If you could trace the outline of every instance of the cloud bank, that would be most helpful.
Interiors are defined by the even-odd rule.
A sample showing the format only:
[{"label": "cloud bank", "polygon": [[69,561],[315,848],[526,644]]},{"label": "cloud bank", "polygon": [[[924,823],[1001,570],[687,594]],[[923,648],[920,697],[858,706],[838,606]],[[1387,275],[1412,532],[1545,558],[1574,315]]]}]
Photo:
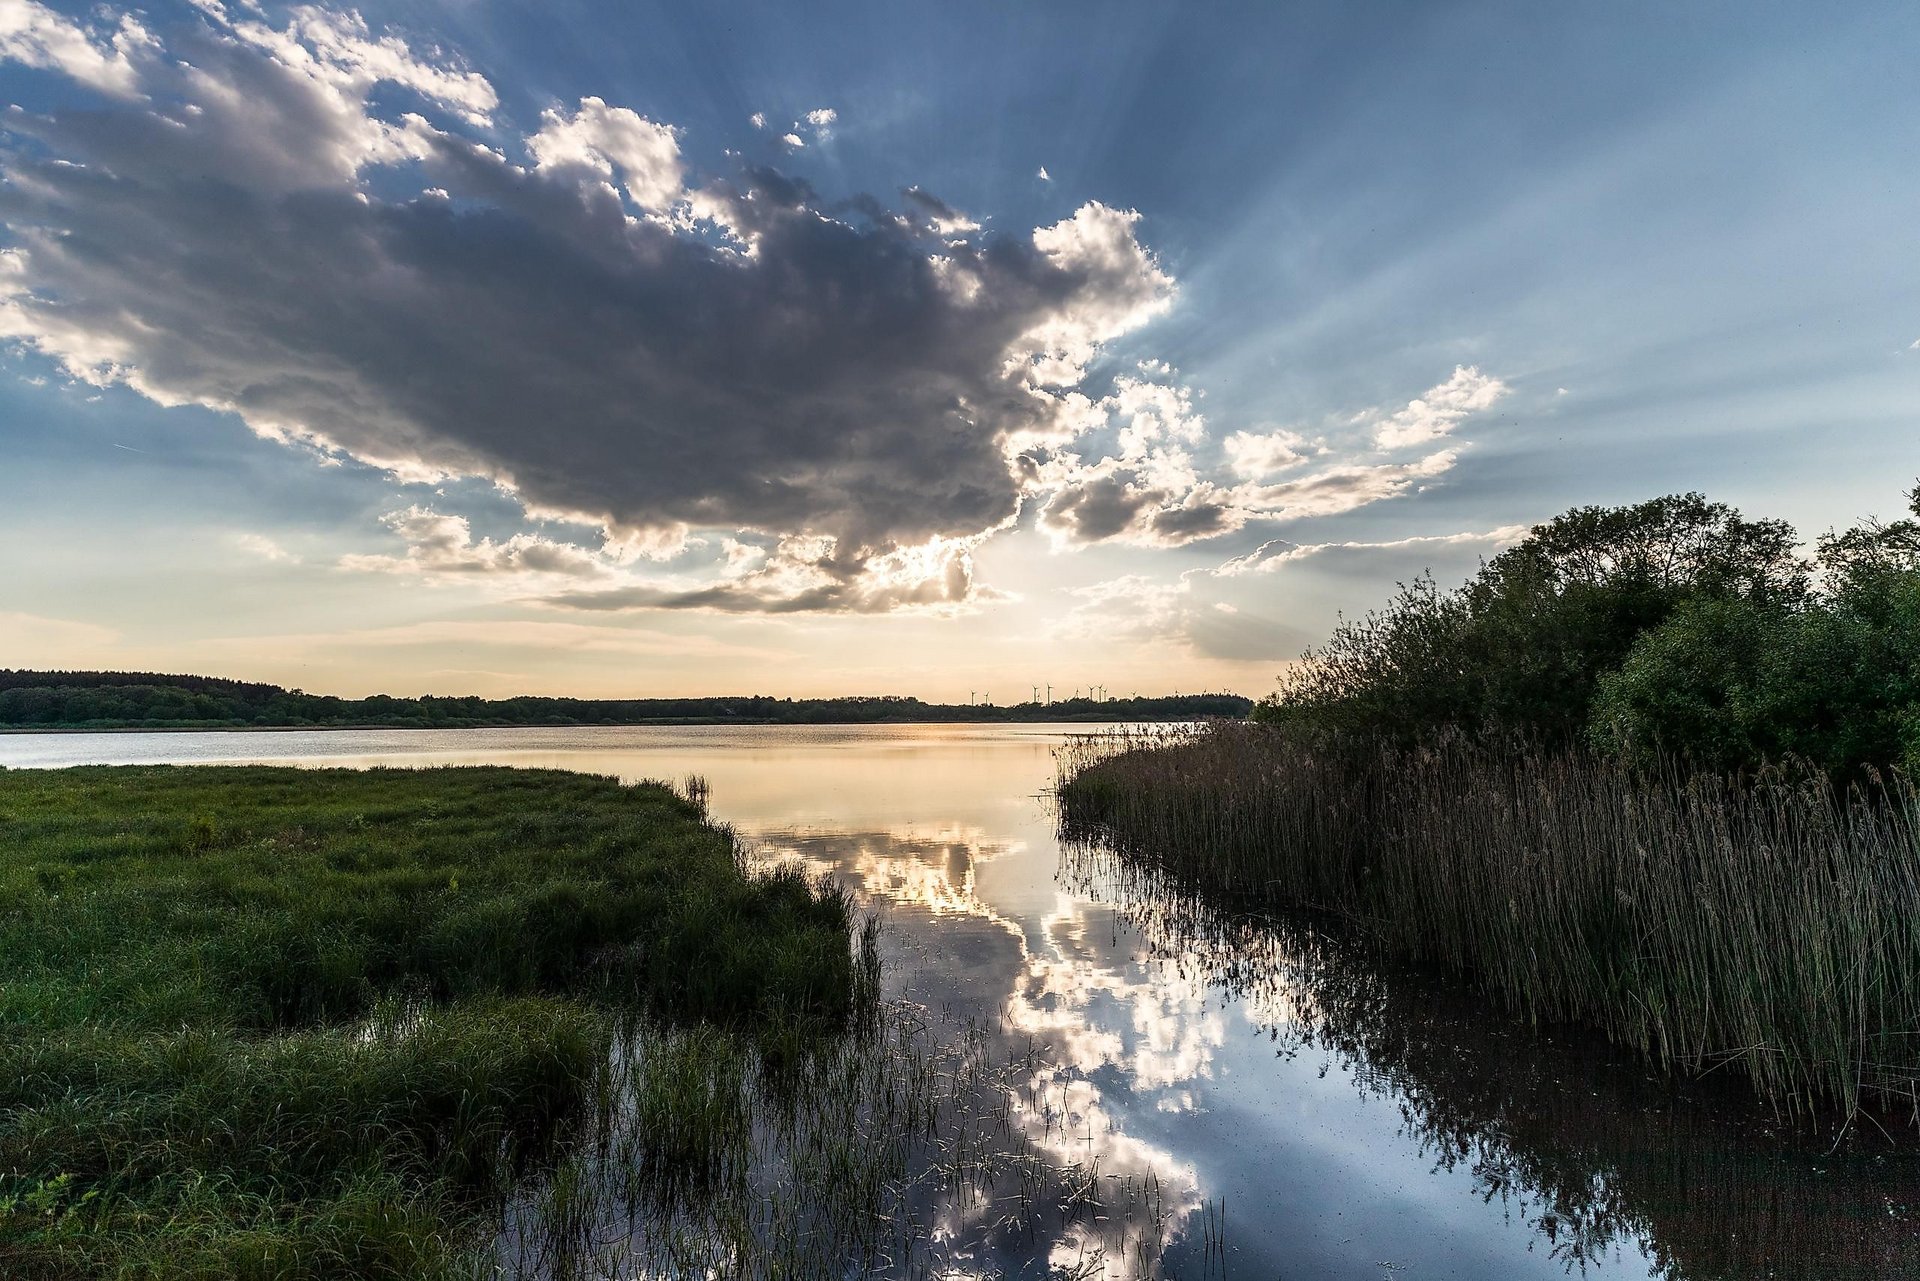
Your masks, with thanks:
[{"label": "cloud bank", "polygon": [[[157,37],[130,16],[77,21],[29,0],[0,0],[0,58],[66,75],[95,100],[48,116],[9,110],[0,151],[0,335],[59,361],[74,378],[237,414],[257,433],[379,466],[408,481],[477,476],[513,493],[529,515],[600,528],[600,551],[531,535],[477,543],[462,519],[415,507],[388,517],[402,554],[348,559],[347,568],[464,578],[521,575],[617,581],[555,598],[579,607],[874,610],[976,601],[971,549],[1031,510],[1061,548],[1111,540],[1161,547],[1219,536],[1252,522],[1328,513],[1393,496],[1451,467],[1457,451],[1271,480],[1311,460],[1293,437],[1239,433],[1222,449],[1166,366],[1102,382],[1095,372],[1109,345],[1169,310],[1177,285],[1139,238],[1140,215],[1094,202],[1028,234],[999,234],[915,186],[892,208],[869,196],[828,201],[795,175],[745,164],[703,173],[675,127],[595,97],[550,106],[528,131],[501,117],[498,92],[480,72],[338,12],[302,6],[276,21],[204,0],[198,23]],[[1500,381],[1467,368],[1376,426],[1383,449],[1435,440],[1506,391]],[[641,576],[635,556],[664,558],[712,534],[754,549],[694,583]],[[840,117],[822,106],[794,123],[823,143]]]}]

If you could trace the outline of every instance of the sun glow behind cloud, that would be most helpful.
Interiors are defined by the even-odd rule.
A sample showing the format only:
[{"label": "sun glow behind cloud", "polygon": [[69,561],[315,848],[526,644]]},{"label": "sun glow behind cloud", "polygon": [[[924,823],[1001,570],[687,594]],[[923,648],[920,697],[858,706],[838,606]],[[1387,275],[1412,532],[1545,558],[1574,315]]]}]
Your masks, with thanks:
[{"label": "sun glow behind cloud", "polygon": [[[28,0],[5,0],[0,57],[63,73],[101,95],[90,115],[12,113],[4,217],[12,242],[0,264],[0,334],[58,361],[73,379],[237,414],[257,433],[424,483],[478,477],[563,532],[477,538],[464,514],[417,502],[384,518],[397,549],[339,556],[339,569],[537,595],[557,609],[804,613],[974,610],[1006,597],[976,569],[980,546],[1036,522],[1062,552],[1104,543],[1163,549],[1208,541],[1258,523],[1337,513],[1404,494],[1454,467],[1458,444],[1380,463],[1370,450],[1419,451],[1506,394],[1503,381],[1467,366],[1399,410],[1375,412],[1346,436],[1239,430],[1218,438],[1193,389],[1163,360],[1117,376],[1105,364],[1112,343],[1149,326],[1177,303],[1178,284],[1144,241],[1141,214],[1093,201],[1026,234],[999,232],[914,185],[895,207],[870,197],[828,202],[801,177],[737,161],[706,165],[683,130],[593,95],[547,108],[524,133],[501,114],[498,89],[451,53],[424,51],[349,14],[302,6],[281,22],[208,3],[198,24],[155,34],[129,16],[74,20]],[[829,143],[844,116],[823,105],[796,118],[788,146]]]}]

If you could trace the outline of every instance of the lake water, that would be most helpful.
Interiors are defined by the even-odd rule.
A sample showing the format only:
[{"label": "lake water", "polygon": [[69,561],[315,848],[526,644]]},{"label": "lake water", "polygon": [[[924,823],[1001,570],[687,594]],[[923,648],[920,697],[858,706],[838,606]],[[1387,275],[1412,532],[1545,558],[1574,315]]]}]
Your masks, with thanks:
[{"label": "lake water", "polygon": [[[1920,1277],[1920,1169],[1910,1145],[1892,1143],[1864,1122],[1837,1136],[1753,1111],[1736,1089],[1658,1083],[1577,1033],[1547,1038],[1488,1013],[1472,995],[1376,965],[1305,923],[1221,918],[1138,880],[1098,852],[1062,848],[1049,799],[1055,747],[1087,726],[739,727],[0,735],[0,765],[257,762],[333,765],[507,764],[711,783],[711,811],[771,857],[798,857],[843,879],[881,916],[888,987],[944,1021],[972,1020],[1008,1042],[1038,1047],[1015,1117],[1033,1143],[1113,1179],[1156,1179],[1169,1220],[1168,1272],[1268,1278]],[[1086,1240],[955,1248],[973,1276],[1086,1258]]]}]

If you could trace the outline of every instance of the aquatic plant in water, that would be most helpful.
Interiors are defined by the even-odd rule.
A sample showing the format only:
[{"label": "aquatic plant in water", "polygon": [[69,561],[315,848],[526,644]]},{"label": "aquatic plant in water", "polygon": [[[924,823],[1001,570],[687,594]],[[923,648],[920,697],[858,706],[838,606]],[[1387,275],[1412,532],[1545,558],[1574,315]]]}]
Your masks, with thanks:
[{"label": "aquatic plant in water", "polygon": [[1231,902],[1316,907],[1399,955],[1468,975],[1505,1007],[1538,1024],[1586,1022],[1660,1063],[1694,1073],[1718,1069],[1746,1076],[1764,1098],[1787,1110],[1898,1108],[1920,1121],[1920,916],[1920,796],[1898,775],[1842,792],[1822,778],[1786,775],[1757,782],[1625,766],[1577,752],[1363,746],[1240,722],[1079,740],[1060,754],[1060,794],[1066,826]]}]

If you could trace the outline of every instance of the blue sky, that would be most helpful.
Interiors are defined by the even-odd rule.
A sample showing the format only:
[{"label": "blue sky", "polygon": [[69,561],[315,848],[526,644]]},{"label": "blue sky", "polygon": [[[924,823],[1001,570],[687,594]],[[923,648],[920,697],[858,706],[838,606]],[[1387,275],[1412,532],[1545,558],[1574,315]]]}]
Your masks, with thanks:
[{"label": "blue sky", "polygon": [[136,10],[0,0],[1,171],[0,664],[192,669],[343,692],[912,692],[1023,698],[1032,685],[1264,690],[1282,663],[1425,567],[1450,580],[1564,507],[1694,489],[1814,532],[1898,507],[1920,469],[1920,87],[1920,12],[1909,5],[869,5],[395,4],[347,10],[151,5]]}]

